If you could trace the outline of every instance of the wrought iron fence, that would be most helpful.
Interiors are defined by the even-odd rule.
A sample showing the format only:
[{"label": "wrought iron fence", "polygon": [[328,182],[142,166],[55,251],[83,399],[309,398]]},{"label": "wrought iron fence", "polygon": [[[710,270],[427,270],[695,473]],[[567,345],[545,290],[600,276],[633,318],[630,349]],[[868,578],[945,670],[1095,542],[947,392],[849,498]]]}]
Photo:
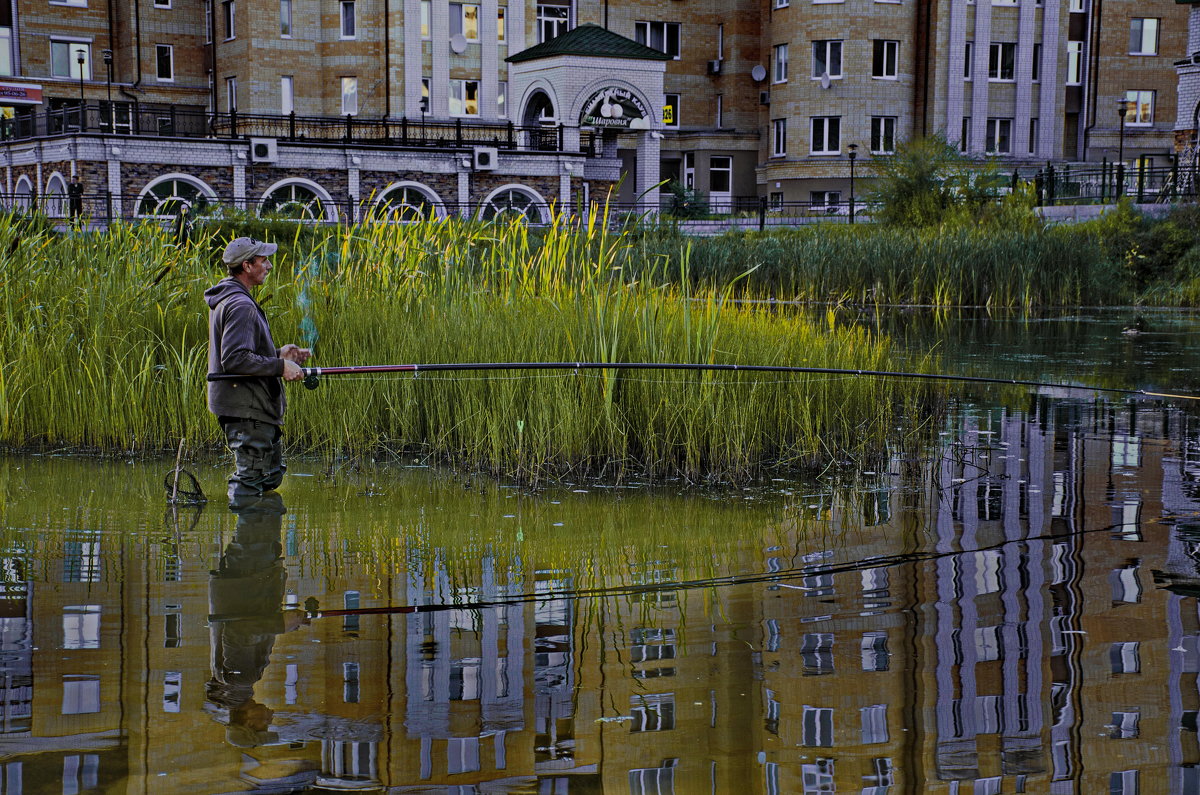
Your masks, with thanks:
[{"label": "wrought iron fence", "polygon": [[[523,126],[512,123],[479,123],[464,119],[381,119],[347,115],[342,117],[225,113],[213,113],[191,106],[148,105],[99,102],[81,106],[77,105],[0,120],[0,140],[10,141],[73,133],[100,133],[120,135],[222,139],[231,140],[266,137],[285,142],[341,143],[399,147],[464,148],[487,146],[516,151],[567,151],[568,135],[565,126]],[[579,144],[570,150],[594,156],[599,142],[591,131],[579,131]]]},{"label": "wrought iron fence", "polygon": [[1151,203],[1193,201],[1197,200],[1198,173],[1195,161],[1164,167],[1147,167],[1140,163],[1131,168],[1119,163],[1088,164],[1081,166],[1063,165],[1059,166],[1049,165],[1026,177],[1034,183],[1040,205],[1085,204],[1108,204],[1126,197],[1137,203]]}]

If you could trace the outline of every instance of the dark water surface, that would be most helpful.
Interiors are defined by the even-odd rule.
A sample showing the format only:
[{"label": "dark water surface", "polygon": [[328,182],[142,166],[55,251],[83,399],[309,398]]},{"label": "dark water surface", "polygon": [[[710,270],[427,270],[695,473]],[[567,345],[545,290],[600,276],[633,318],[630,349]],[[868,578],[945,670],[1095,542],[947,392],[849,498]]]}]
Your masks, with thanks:
[{"label": "dark water surface", "polygon": [[[325,472],[321,464],[295,461],[281,498],[227,508],[221,495],[224,464],[198,468],[210,505],[165,511],[161,480],[169,464],[119,463],[46,456],[0,460],[0,793],[288,792],[355,789],[447,793],[1005,793],[1200,793],[1200,415],[1178,404],[982,391],[952,411],[924,457],[857,473],[854,488],[780,480],[744,490],[682,494],[675,488],[564,486],[529,495],[510,485],[412,468]],[[891,316],[878,322],[917,350],[936,342],[947,370],[1195,392],[1198,318],[1173,312],[1147,316],[1152,331],[1132,340],[1119,332],[1133,314],[1108,312],[1027,321]],[[305,618],[312,599],[325,611],[358,611]]]}]

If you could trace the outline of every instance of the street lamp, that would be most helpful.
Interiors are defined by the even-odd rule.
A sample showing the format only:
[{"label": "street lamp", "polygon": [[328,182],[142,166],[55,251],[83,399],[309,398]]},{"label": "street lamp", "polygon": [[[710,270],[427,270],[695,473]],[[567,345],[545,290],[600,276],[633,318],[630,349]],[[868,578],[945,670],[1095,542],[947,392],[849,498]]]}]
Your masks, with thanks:
[{"label": "street lamp", "polygon": [[850,224],[855,224],[855,163],[858,145],[852,143],[848,145],[848,155],[850,167],[849,200],[849,213],[848,220]]},{"label": "street lamp", "polygon": [[84,87],[84,66],[86,62],[86,51],[81,48],[77,50],[77,62],[79,66],[80,111],[79,122],[81,132],[85,126],[85,110]]},{"label": "street lamp", "polygon": [[1124,195],[1124,173],[1125,167],[1123,155],[1124,145],[1125,123],[1126,116],[1129,110],[1129,101],[1123,98],[1118,100],[1119,130],[1119,149],[1117,169],[1118,197]]},{"label": "street lamp", "polygon": [[111,92],[112,84],[112,75],[113,51],[107,48],[102,50],[102,56],[106,69],[106,79],[107,101],[109,125],[109,133],[115,132],[115,118]]}]

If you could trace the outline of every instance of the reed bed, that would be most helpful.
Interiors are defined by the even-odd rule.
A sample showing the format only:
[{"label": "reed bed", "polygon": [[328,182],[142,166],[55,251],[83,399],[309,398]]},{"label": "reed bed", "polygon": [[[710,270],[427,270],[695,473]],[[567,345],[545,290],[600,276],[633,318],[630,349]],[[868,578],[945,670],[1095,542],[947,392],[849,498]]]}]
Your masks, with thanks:
[{"label": "reed bed", "polygon": [[[295,247],[284,239],[274,272],[259,294],[278,340],[313,343],[316,364],[538,360],[730,362],[886,370],[889,344],[864,330],[730,303],[730,288],[693,288],[687,248],[670,256],[638,253],[629,233],[561,220],[536,234],[520,223],[482,225],[449,220],[408,225],[373,224],[329,231]],[[328,379],[317,392],[291,388],[287,432],[292,447],[328,455],[402,453],[531,478],[572,473],[619,477],[632,468],[654,476],[718,479],[753,477],[767,466],[820,466],[835,457],[876,451],[893,434],[895,410],[911,415],[928,388],[880,379],[667,372],[648,373],[610,371],[536,376],[508,373]],[[191,446],[219,444],[218,428],[204,407],[207,331],[203,290],[221,275],[212,256],[222,242],[209,231],[184,244],[154,225],[115,226],[106,233],[66,237],[32,230],[17,218],[0,218],[4,328],[0,336],[0,444],[78,447],[141,451],[169,448],[182,436]]]}]

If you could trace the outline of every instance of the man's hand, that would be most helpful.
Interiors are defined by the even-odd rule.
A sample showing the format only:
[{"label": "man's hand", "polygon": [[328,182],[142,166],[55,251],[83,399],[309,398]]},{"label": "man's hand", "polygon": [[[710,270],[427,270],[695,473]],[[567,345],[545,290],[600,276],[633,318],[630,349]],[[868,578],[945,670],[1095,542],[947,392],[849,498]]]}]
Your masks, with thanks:
[{"label": "man's hand", "polygon": [[284,366],[283,379],[287,381],[297,381],[303,379],[304,375],[303,369],[294,361],[289,359],[284,359]]},{"label": "man's hand", "polygon": [[312,354],[311,349],[301,348],[294,344],[286,344],[279,349],[279,357],[285,360],[291,361],[301,365],[305,363]]}]

